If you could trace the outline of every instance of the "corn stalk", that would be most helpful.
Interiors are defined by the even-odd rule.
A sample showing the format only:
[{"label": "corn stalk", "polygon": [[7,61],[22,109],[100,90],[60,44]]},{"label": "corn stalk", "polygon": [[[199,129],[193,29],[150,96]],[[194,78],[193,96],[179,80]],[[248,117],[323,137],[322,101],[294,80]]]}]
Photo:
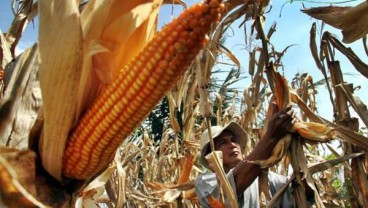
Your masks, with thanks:
[{"label": "corn stalk", "polygon": [[[295,180],[298,203],[301,207],[307,205],[301,181],[304,177],[315,193],[316,205],[320,207],[338,206],[347,207],[367,206],[367,137],[359,131],[359,120],[366,126],[368,122],[366,105],[354,94],[354,84],[344,83],[344,73],[334,55],[335,49],[346,56],[357,71],[366,77],[367,66],[354,52],[328,33],[323,34],[319,53],[316,41],[316,24],[311,27],[310,49],[318,70],[323,74],[328,90],[335,122],[319,116],[315,80],[310,74],[305,73],[290,82],[278,71],[283,67],[282,58],[290,46],[279,52],[272,45],[272,36],[277,24],[272,25],[266,34],[264,26],[268,1],[227,1],[224,17],[217,26],[211,28],[209,44],[167,95],[170,109],[170,124],[166,125],[160,142],[155,142],[146,129],[137,136],[127,136],[122,146],[105,161],[110,162],[85,181],[64,180],[61,172],[62,164],[60,160],[69,131],[92,105],[97,96],[121,73],[126,73],[124,78],[129,78],[128,69],[121,70],[148,42],[155,35],[156,17],[160,2],[144,4],[137,1],[129,1],[120,6],[120,1],[91,1],[80,5],[74,2],[54,2],[57,9],[51,11],[46,1],[22,1],[25,7],[19,7],[16,18],[5,38],[1,33],[1,69],[5,72],[4,79],[5,89],[0,110],[1,145],[18,148],[0,155],[0,163],[2,204],[10,206],[30,205],[45,206],[43,199],[56,200],[53,195],[63,196],[51,205],[55,207],[68,206],[69,201],[78,206],[138,207],[142,206],[199,207],[194,191],[194,179],[205,171],[196,159],[199,154],[199,138],[202,131],[210,125],[209,118],[215,117],[217,124],[224,124],[231,120],[239,121],[252,137],[246,151],[250,151],[265,130],[264,119],[270,102],[276,98],[280,107],[292,102],[300,111],[301,120],[294,127],[300,136],[291,139],[290,145],[283,143],[283,151],[268,163],[275,164],[269,169],[286,175],[290,163],[294,170],[288,182],[265,206],[272,206],[285,189]],[[236,101],[238,94],[234,93],[230,99],[224,95],[229,92],[228,87],[232,83],[230,79],[215,96],[211,96],[211,78],[218,63],[220,55],[226,56],[237,69],[241,69],[242,60],[221,42],[224,32],[240,18],[245,18],[242,24],[249,35],[244,44],[249,48],[249,67],[246,71],[250,76],[251,85],[244,88],[239,110]],[[23,30],[39,11],[41,15],[41,28],[40,43],[23,52],[13,63],[14,51]],[[365,22],[360,21],[365,14],[356,13],[358,17],[351,18],[359,23],[362,29],[350,36],[343,27],[345,41],[352,41],[365,35]],[[43,171],[34,170],[34,152],[38,153],[38,144],[41,137],[42,141],[40,148],[45,168],[54,176],[47,176],[36,157],[36,166]],[[336,19],[352,21],[342,16],[366,7],[363,3],[355,8],[332,9],[341,12]],[[352,186],[336,185],[336,171],[341,171],[345,181],[352,180]],[[38,54],[42,61],[40,66],[43,96],[50,97],[42,100],[38,77]],[[75,28],[62,39],[54,41],[56,35],[62,34],[67,27]],[[23,158],[31,164],[18,169],[16,164]],[[47,12],[56,24],[45,24]],[[67,20],[57,16],[65,11],[71,15]],[[356,111],[360,118],[351,118],[351,109]],[[169,3],[184,5],[184,1],[163,1]],[[58,66],[60,70],[48,71],[50,65]],[[34,193],[34,186],[43,188],[43,192]],[[336,143],[344,148],[342,152],[336,151]],[[326,22],[334,21],[334,12]],[[280,84],[282,79],[293,87]],[[52,54],[57,54],[59,60],[52,59]],[[49,83],[56,84],[56,88],[49,88]],[[66,191],[77,193],[73,198]],[[260,46],[255,40],[256,36],[260,37]],[[211,108],[212,103],[216,104],[217,111]],[[229,78],[238,78],[229,72]],[[32,153],[18,149],[31,149]],[[327,159],[326,151],[332,152]],[[46,41],[53,41],[53,47]],[[290,150],[290,155],[282,156]],[[26,181],[22,176],[30,176]],[[8,192],[15,187],[16,192]],[[263,72],[268,65],[267,74]],[[253,21],[249,28],[245,26]],[[342,196],[345,190],[347,198]],[[65,77],[59,84],[60,77]],[[230,102],[229,108],[224,107]]]}]

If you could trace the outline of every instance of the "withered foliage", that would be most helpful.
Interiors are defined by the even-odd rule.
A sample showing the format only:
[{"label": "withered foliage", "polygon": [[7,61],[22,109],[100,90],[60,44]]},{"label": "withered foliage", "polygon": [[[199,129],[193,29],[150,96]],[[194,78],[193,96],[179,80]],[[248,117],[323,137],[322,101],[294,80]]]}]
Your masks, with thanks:
[{"label": "withered foliage", "polygon": [[[70,1],[58,12],[72,12],[75,16],[67,21],[60,17],[56,21],[65,27],[74,28],[72,35],[58,25],[48,25],[40,30],[41,48],[47,48],[50,64],[42,67],[50,67],[59,56],[59,70],[52,75],[43,77],[43,84],[40,88],[39,67],[39,45],[35,45],[16,57],[15,49],[27,24],[49,6],[47,1],[24,0],[14,3],[14,19],[8,31],[0,31],[0,154],[0,206],[51,207],[200,207],[194,191],[194,179],[206,170],[199,162],[200,147],[199,142],[201,132],[213,125],[224,125],[231,121],[238,121],[250,136],[245,152],[249,153],[261,137],[271,112],[268,108],[271,102],[276,102],[279,109],[291,103],[299,114],[300,122],[296,123],[289,134],[280,140],[270,158],[264,161],[251,161],[278,173],[291,176],[288,184],[273,197],[269,197],[267,181],[260,180],[262,207],[272,207],[287,186],[294,185],[294,198],[299,207],[307,207],[302,179],[306,179],[308,185],[315,193],[315,207],[368,207],[368,143],[367,133],[363,131],[368,125],[368,111],[366,105],[354,92],[358,86],[344,81],[344,71],[336,57],[336,52],[344,55],[359,74],[368,79],[368,65],[356,53],[327,31],[322,34],[321,41],[316,42],[316,22],[311,26],[309,43],[311,55],[316,63],[316,68],[324,77],[323,83],[329,94],[328,98],[334,118],[323,118],[317,110],[321,108],[317,102],[317,81],[308,73],[298,74],[290,81],[282,75],[282,58],[288,48],[278,52],[273,46],[272,36],[275,31],[275,24],[266,31],[265,24],[269,4],[268,0],[227,1],[221,21],[212,27],[208,43],[192,63],[190,67],[167,94],[170,114],[159,141],[155,141],[149,133],[150,129],[144,123],[138,131],[124,141],[109,166],[87,181],[68,180],[61,178],[61,156],[69,132],[79,116],[100,91],[128,60],[132,58],[155,34],[157,8],[163,4],[176,4],[186,7],[185,2],[180,0],[150,1],[121,1],[126,13],[121,19],[117,10],[94,10],[95,6],[106,9],[107,4],[116,6],[112,0],[81,2]],[[366,52],[368,3],[364,2],[354,7],[338,7],[334,6],[305,9],[301,11],[341,30],[344,37],[343,42],[348,43],[361,39]],[[234,54],[222,44],[226,29],[239,19],[243,21],[244,30],[249,48],[249,66],[242,74],[249,74],[250,84],[235,92],[230,92],[230,85],[239,80],[240,54]],[[217,92],[213,92],[213,70],[223,56],[227,57],[229,65],[234,66]],[[209,157],[221,184],[221,192],[230,198],[235,208],[236,203],[215,153]],[[71,77],[73,73],[83,73],[71,69],[81,69],[78,63],[95,70],[92,74],[84,74],[84,80],[78,87]],[[64,46],[62,39],[52,47],[46,44],[61,32],[68,36],[70,45]],[[113,22],[114,20],[130,29],[129,35],[121,36],[122,32]],[[44,114],[55,115],[53,122],[45,124]],[[108,62],[115,59],[114,64],[104,69],[100,68],[102,61]],[[64,80],[59,83],[63,92],[55,91],[53,84],[58,80]],[[110,41],[118,41],[122,48],[113,47]],[[52,104],[47,104],[41,94],[41,89],[47,97]],[[74,96],[63,98],[62,93],[70,93]],[[351,117],[353,110],[359,117]],[[106,31],[118,32],[114,36]],[[134,20],[139,26],[130,23]],[[79,18],[86,20],[79,22]]]}]

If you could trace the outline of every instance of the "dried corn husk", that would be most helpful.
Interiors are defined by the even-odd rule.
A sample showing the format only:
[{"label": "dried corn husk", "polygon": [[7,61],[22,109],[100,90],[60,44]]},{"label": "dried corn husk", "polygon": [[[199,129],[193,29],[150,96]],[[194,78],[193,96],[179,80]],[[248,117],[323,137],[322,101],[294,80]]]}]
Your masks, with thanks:
[{"label": "dried corn husk", "polygon": [[301,136],[306,139],[313,141],[322,142],[327,142],[332,138],[336,136],[336,133],[333,132],[333,128],[329,127],[328,125],[319,123],[311,122],[298,122],[293,125],[293,126],[290,131],[292,132],[296,132]]},{"label": "dried corn husk", "polygon": [[[44,99],[44,114],[45,120],[40,148],[43,165],[55,178],[61,180],[61,161],[63,154],[65,142],[70,130],[83,112],[93,101],[98,94],[102,85],[110,82],[124,65],[148,42],[154,34],[157,14],[161,0],[156,0],[151,3],[142,0],[128,1],[97,1],[90,1],[80,14],[77,2],[73,1],[60,2],[40,1],[40,35],[39,39],[40,49],[40,78],[42,94]],[[53,24],[49,23],[49,19],[53,19]]]},{"label": "dried corn husk", "polygon": [[181,184],[185,183],[189,181],[190,174],[193,167],[195,161],[195,157],[193,155],[189,155],[185,157],[185,164],[181,167],[183,167],[181,170],[180,176],[179,176],[177,184]]},{"label": "dried corn husk", "polygon": [[82,26],[84,34],[84,48],[83,67],[77,104],[77,115],[83,113],[92,103],[104,84],[108,84],[116,77],[118,73],[128,61],[138,53],[155,34],[155,22],[159,6],[162,1],[158,0],[154,0],[149,3],[143,0],[138,0],[123,2],[121,1],[109,0],[107,1],[91,1],[83,11],[81,17]]},{"label": "dried corn husk", "polygon": [[[76,1],[55,1],[39,0],[40,12],[39,43],[39,53],[40,63],[39,67],[40,79],[40,83],[43,100],[43,110],[45,119],[40,147],[42,161],[43,165],[48,172],[57,179],[61,180],[61,162],[63,155],[64,148],[67,137],[75,119],[76,105],[78,88],[81,72],[83,39],[78,6]],[[50,19],[54,20],[50,25]]]}]

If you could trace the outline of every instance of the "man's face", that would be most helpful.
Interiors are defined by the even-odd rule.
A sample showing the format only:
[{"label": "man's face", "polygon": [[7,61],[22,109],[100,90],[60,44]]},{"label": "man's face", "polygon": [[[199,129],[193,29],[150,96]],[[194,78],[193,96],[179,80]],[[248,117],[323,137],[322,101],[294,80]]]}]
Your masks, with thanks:
[{"label": "man's face", "polygon": [[225,171],[227,171],[236,166],[236,164],[242,160],[242,154],[241,147],[238,141],[236,140],[231,132],[224,130],[220,135],[216,137],[214,141],[215,149],[218,150],[222,151],[223,155],[223,163]]}]

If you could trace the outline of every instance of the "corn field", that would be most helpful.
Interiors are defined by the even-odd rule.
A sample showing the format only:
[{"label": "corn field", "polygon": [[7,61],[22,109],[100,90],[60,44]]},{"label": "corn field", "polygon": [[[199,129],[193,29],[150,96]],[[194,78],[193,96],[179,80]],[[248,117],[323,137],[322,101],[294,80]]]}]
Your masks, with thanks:
[{"label": "corn field", "polygon": [[[368,80],[368,67],[367,63],[368,1],[354,2],[354,6],[344,7],[335,4],[304,9],[298,12],[316,20],[310,27],[310,39],[304,41],[314,62],[314,68],[307,70],[322,74],[323,80],[315,80],[310,73],[298,73],[291,79],[286,77],[283,59],[289,48],[275,48],[272,36],[276,33],[287,33],[287,31],[276,31],[275,23],[268,28],[265,24],[274,21],[266,17],[273,6],[269,0],[207,0],[189,7],[181,0],[133,0],[127,1],[107,0],[72,1],[44,0],[12,0],[12,8],[15,16],[8,31],[0,31],[0,207],[200,207],[194,188],[194,181],[197,176],[207,171],[199,162],[201,133],[211,126],[237,121],[247,132],[249,137],[244,153],[249,153],[262,136],[271,113],[270,103],[275,102],[279,109],[292,105],[299,119],[288,135],[280,140],[269,159],[262,161],[252,161],[272,171],[289,176],[288,185],[293,185],[294,199],[298,207],[308,207],[304,190],[300,185],[303,178],[314,192],[315,200],[313,207],[368,207],[368,109],[362,98],[356,95],[357,90],[365,91],[368,85],[360,86],[344,81],[346,69],[342,68],[340,62],[345,62],[361,76]],[[38,40],[34,45],[16,56],[15,51],[24,30],[36,17],[39,21]],[[246,35],[243,43],[248,49],[241,54],[235,53],[225,45],[228,31],[236,27]],[[182,7],[182,14],[161,28],[158,22],[162,6]],[[267,180],[260,180],[261,207],[272,207],[286,186],[273,197],[269,196]],[[323,118],[322,104],[317,102],[320,88],[326,89],[328,96],[322,100],[334,118]],[[343,39],[339,40],[329,30],[317,29],[326,24],[342,32]],[[348,46],[358,42],[366,54],[358,54]],[[221,71],[223,81],[216,78],[217,69],[226,65],[230,70]],[[219,180],[223,180],[223,172],[219,166],[214,169]],[[274,1],[274,5],[293,2]],[[158,116],[162,125],[157,126]]]}]

